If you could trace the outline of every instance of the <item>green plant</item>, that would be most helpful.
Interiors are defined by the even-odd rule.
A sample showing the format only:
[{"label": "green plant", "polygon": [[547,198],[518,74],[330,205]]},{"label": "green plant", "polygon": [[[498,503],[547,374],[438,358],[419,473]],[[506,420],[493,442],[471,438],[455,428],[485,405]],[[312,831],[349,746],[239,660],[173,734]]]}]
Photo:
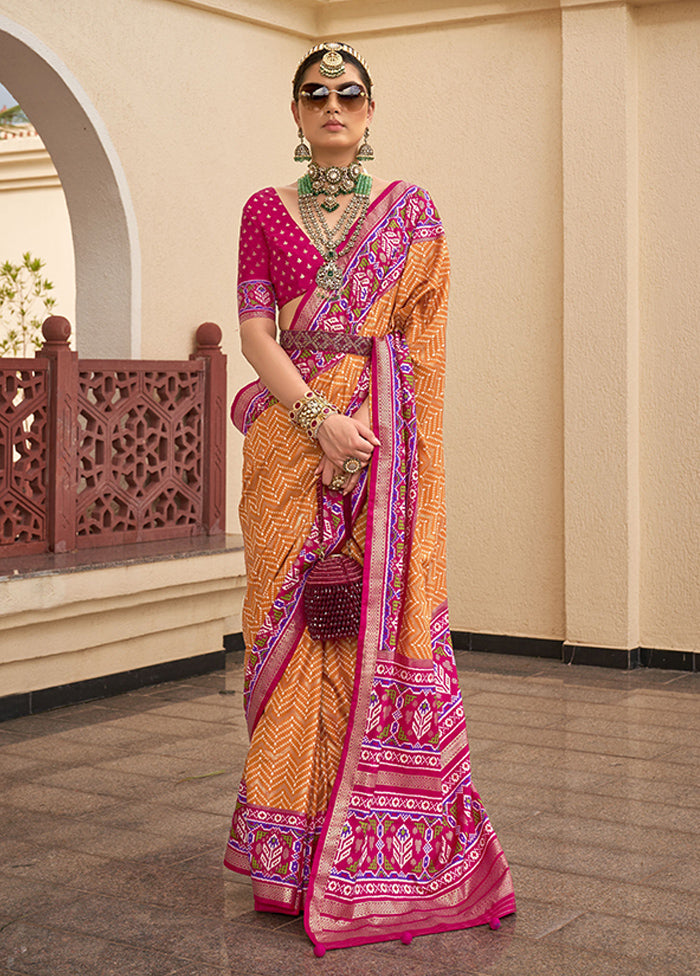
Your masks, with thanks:
[{"label": "green plant", "polygon": [[3,109],[0,113],[0,131],[5,130],[11,130],[13,127],[27,124],[29,120],[18,104],[11,107]]},{"label": "green plant", "polygon": [[22,255],[22,262],[16,265],[6,260],[0,267],[0,333],[4,332],[4,337],[0,339],[0,356],[26,357],[30,351],[41,347],[43,343],[41,328],[44,318],[50,314],[56,302],[50,294],[53,288],[53,283],[41,275],[45,262],[27,252]]}]

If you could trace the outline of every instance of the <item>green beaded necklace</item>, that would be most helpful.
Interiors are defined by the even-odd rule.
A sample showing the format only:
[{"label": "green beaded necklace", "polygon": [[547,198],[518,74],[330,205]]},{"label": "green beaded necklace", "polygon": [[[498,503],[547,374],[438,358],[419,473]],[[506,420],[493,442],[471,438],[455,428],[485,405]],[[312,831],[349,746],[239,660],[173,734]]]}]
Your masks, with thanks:
[{"label": "green beaded necklace", "polygon": [[[339,258],[351,250],[359,234],[368,209],[372,183],[372,177],[360,172],[355,182],[352,198],[334,228],[329,227],[322,209],[323,205],[318,203],[311,177],[308,173],[298,179],[297,185],[299,208],[305,230],[314,245],[325,260],[316,277],[317,286],[330,293],[337,292],[341,288],[343,280],[342,271],[337,263]],[[356,220],[357,225],[352,235],[340,250],[338,246]]]}]

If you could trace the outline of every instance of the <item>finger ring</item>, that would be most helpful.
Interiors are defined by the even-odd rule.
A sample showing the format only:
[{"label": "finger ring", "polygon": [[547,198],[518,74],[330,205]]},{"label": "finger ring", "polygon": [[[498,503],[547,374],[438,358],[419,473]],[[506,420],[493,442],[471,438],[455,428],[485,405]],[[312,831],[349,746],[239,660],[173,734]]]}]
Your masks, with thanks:
[{"label": "finger ring", "polygon": [[349,475],[353,475],[359,472],[362,467],[361,461],[357,458],[352,457],[345,460],[342,466],[344,472]]},{"label": "finger ring", "polygon": [[336,473],[332,478],[329,484],[329,488],[336,491],[340,490],[345,486],[347,478],[344,474],[340,473]]}]

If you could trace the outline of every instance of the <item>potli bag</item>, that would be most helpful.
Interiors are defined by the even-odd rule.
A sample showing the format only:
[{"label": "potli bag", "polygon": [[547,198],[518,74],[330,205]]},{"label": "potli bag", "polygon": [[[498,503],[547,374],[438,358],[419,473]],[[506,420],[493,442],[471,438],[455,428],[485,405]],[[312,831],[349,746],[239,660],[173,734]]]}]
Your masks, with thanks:
[{"label": "potli bag", "polygon": [[[359,632],[362,605],[363,569],[359,561],[342,551],[322,555],[307,576],[303,594],[303,607],[307,629],[313,640],[320,640],[356,636]],[[344,532],[338,546],[339,550],[349,538],[358,545],[351,532],[352,521],[351,498],[349,494],[343,497],[344,517]],[[319,477],[317,484],[318,510],[320,544],[322,549],[324,544],[323,485]]]}]

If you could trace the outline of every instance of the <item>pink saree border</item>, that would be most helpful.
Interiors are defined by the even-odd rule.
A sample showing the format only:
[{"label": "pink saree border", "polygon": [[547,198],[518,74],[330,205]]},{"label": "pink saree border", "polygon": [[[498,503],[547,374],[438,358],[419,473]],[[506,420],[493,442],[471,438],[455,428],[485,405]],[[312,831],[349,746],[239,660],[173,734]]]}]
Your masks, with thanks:
[{"label": "pink saree border", "polygon": [[[415,670],[425,672],[435,691],[434,728],[441,730],[439,750],[414,745],[404,768],[412,776],[393,772],[406,747],[380,746],[374,758],[379,702],[377,681],[384,668],[390,684],[407,669],[407,659],[397,654],[393,640],[399,621],[394,606],[400,601],[401,559],[391,523],[401,511],[390,517],[390,509],[403,489],[411,493],[411,443],[402,441],[403,427],[395,414],[405,380],[399,339],[391,335],[374,341],[372,364],[373,427],[383,446],[372,465],[365,556],[365,605],[358,643],[358,662],[347,734],[338,773],[312,867],[305,907],[305,928],[312,942],[326,949],[397,939],[408,931],[413,936],[487,924],[516,910],[509,868],[478,794],[472,789],[463,708],[450,643],[446,605],[436,607],[430,630],[435,640],[431,670],[416,663]],[[398,865],[394,852],[411,850],[410,824],[427,823],[431,840],[430,867],[412,868],[408,874],[373,859],[369,872],[354,874],[365,853],[350,854],[360,843],[362,851],[382,847]],[[404,796],[404,808],[383,801],[397,784]],[[373,821],[379,824],[381,840],[369,841]],[[431,721],[430,714],[416,712],[412,721]],[[428,725],[415,742],[427,743]],[[460,835],[459,844],[454,844],[452,822]],[[427,701],[415,684],[416,695]]]},{"label": "pink saree border", "polygon": [[[312,868],[304,915],[306,932],[314,944],[320,944],[319,933],[323,931],[321,906],[315,890],[324,891],[327,886],[335,850],[323,854],[330,831],[338,833],[346,818],[351,795],[345,776],[346,768],[357,768],[364,729],[359,727],[358,716],[364,721],[368,709],[374,670],[379,651],[379,640],[383,629],[384,605],[383,593],[388,551],[388,519],[382,517],[389,504],[393,471],[392,452],[380,450],[372,467],[369,490],[364,573],[364,599],[358,647],[355,683],[350,713],[350,720],[336,780],[329,803],[329,811],[318,843],[316,859]],[[372,358],[372,400],[376,413],[372,427],[383,446],[393,442],[394,417],[387,398],[378,397],[381,386],[394,383],[387,340],[375,340]],[[367,559],[367,541],[371,547]]]}]

